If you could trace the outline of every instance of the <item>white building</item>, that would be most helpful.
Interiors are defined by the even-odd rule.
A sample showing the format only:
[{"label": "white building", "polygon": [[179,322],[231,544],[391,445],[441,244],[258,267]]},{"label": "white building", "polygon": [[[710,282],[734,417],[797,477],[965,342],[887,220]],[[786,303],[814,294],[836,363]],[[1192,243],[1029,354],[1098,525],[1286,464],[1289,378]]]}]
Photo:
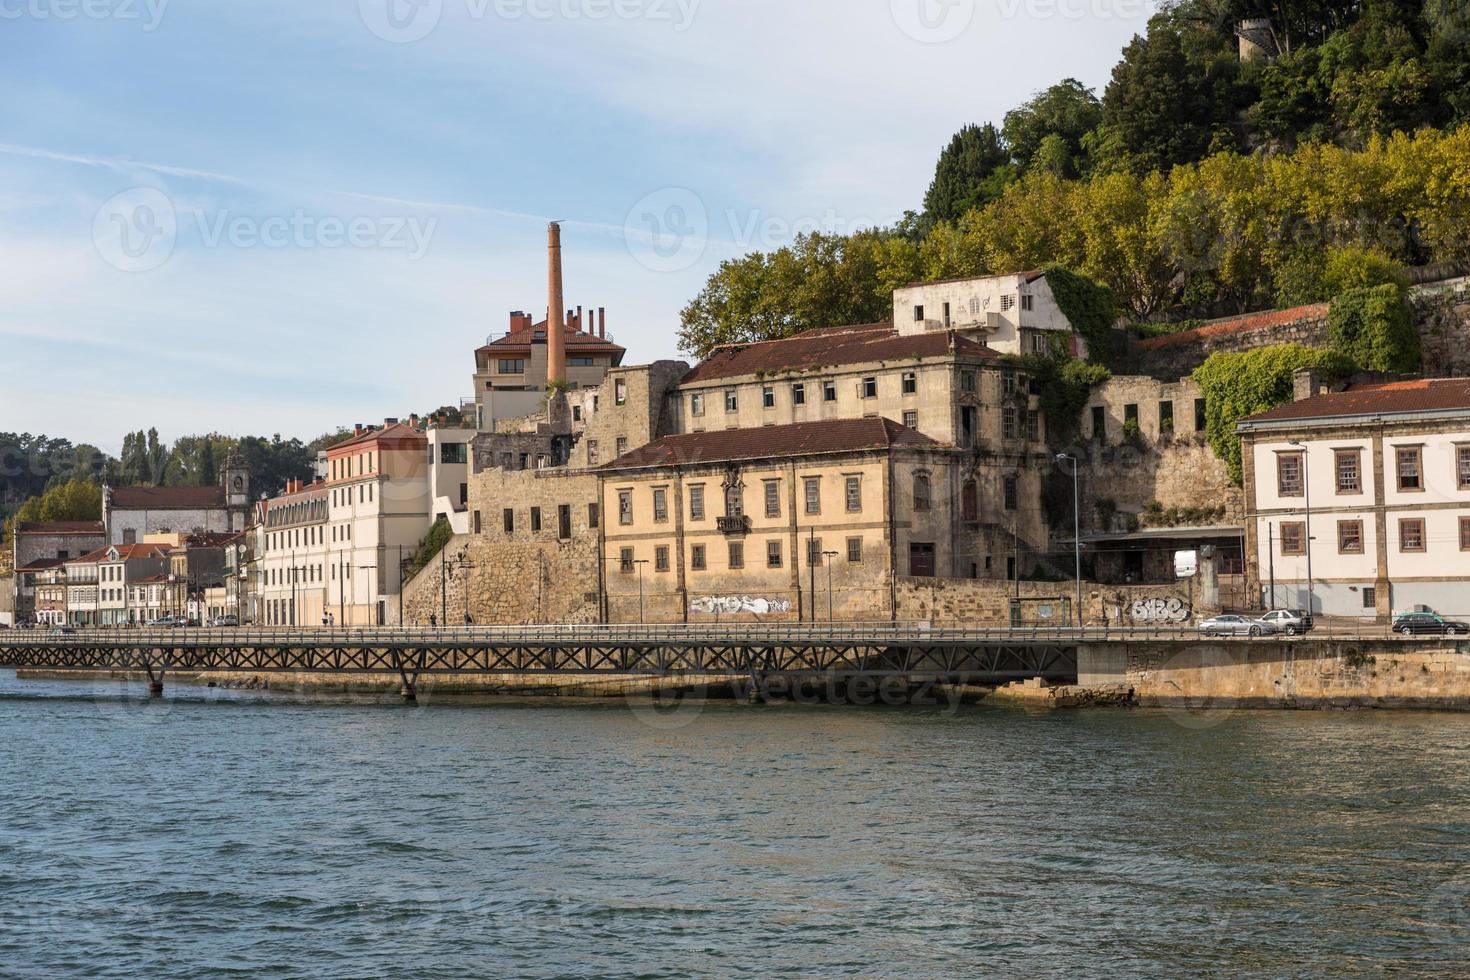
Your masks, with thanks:
[{"label": "white building", "polygon": [[449,521],[455,534],[467,534],[470,530],[470,518],[468,510],[468,487],[470,474],[471,444],[479,433],[473,429],[434,428],[428,431],[428,455],[429,493],[432,504],[432,519],[443,517]]},{"label": "white building", "polygon": [[329,490],[322,480],[305,486],[301,481],[290,481],[282,495],[259,503],[253,571],[257,624],[275,626],[320,626],[335,597],[330,588],[333,561],[329,538]]},{"label": "white building", "polygon": [[328,448],[328,558],[326,602],[338,625],[384,624],[397,616],[390,604],[401,593],[402,561],[413,556],[432,523],[428,459],[428,437],[414,427],[388,418],[382,427],[359,428],[352,437]]},{"label": "white building", "polygon": [[1443,379],[1357,386],[1324,395],[1310,372],[1298,372],[1298,400],[1240,422],[1246,499],[1253,512],[1250,548],[1266,606],[1311,607],[1328,615],[1384,617],[1423,607],[1449,615],[1470,615],[1470,379]]},{"label": "white building", "polygon": [[893,291],[893,322],[900,335],[953,330],[979,341],[1001,354],[1048,353],[1059,336],[1073,356],[1086,357],[1085,346],[1060,308],[1042,271],[911,284]]},{"label": "white building", "polygon": [[250,469],[241,456],[232,453],[222,469],[219,484],[211,486],[126,487],[104,488],[103,519],[107,541],[112,544],[130,544],[143,541],[152,534],[235,533],[245,530],[250,508]]}]

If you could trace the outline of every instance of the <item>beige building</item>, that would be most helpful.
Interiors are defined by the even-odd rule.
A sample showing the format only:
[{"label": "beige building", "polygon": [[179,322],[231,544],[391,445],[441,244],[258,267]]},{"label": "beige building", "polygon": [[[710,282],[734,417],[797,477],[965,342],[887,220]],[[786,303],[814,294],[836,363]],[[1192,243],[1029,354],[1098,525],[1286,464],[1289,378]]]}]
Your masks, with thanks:
[{"label": "beige building", "polygon": [[1352,386],[1343,391],[1323,393],[1311,372],[1298,372],[1296,401],[1240,422],[1246,494],[1254,513],[1249,525],[1252,572],[1269,607],[1311,607],[1320,614],[1384,618],[1423,607],[1458,617],[1470,612],[1470,379],[1449,379]]},{"label": "beige building", "polygon": [[331,587],[334,561],[330,545],[329,500],[330,491],[324,480],[308,484],[293,480],[282,495],[259,503],[254,567],[258,624],[274,626],[321,626],[334,596]]},{"label": "beige building", "polygon": [[422,431],[388,418],[382,427],[361,428],[351,437],[327,449],[328,475],[326,481],[328,509],[326,590],[324,596],[328,611],[339,625],[381,624],[389,621],[389,607],[401,590],[402,564],[421,543],[431,524],[428,454],[428,439]]}]

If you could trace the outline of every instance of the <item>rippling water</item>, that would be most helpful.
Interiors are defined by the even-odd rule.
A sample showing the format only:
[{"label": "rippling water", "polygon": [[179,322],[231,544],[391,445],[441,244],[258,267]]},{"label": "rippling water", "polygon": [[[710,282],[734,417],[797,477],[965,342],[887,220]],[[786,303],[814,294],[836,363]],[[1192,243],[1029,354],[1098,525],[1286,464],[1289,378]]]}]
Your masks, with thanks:
[{"label": "rippling water", "polygon": [[148,704],[117,684],[24,682],[0,673],[0,975],[8,977],[543,977],[1108,975],[1465,974],[1470,957],[1470,717],[1455,714],[1235,712],[1202,729],[1153,711],[1026,712],[996,707],[881,709],[714,704],[668,719],[615,703],[348,704],[172,687],[165,703]]}]

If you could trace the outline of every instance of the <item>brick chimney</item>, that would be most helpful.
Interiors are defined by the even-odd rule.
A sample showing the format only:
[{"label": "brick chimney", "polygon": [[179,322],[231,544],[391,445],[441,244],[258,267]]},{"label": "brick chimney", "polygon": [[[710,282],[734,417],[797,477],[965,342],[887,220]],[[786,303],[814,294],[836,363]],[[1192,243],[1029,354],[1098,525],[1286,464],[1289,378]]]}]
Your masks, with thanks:
[{"label": "brick chimney", "polygon": [[598,319],[599,323],[598,330],[598,335],[600,339],[606,339],[606,317],[605,308],[598,307]]},{"label": "brick chimney", "polygon": [[564,303],[560,226],[553,221],[548,228],[548,303],[547,326],[547,386],[565,383],[566,377],[565,324],[567,319]]},{"label": "brick chimney", "polygon": [[354,427],[356,436],[360,436],[363,434],[364,428],[361,423],[355,423]]}]

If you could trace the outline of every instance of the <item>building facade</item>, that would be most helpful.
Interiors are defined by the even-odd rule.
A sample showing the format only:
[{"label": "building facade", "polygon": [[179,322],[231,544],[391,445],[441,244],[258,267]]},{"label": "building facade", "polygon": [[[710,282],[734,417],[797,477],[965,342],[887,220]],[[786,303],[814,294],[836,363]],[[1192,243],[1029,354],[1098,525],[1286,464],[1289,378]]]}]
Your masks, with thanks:
[{"label": "building facade", "polygon": [[[60,568],[66,560],[88,554],[102,547],[108,541],[103,523],[95,521],[74,522],[17,522],[13,531],[12,546],[14,612],[16,623],[40,621],[36,616],[37,606],[34,589],[41,573]],[[53,605],[47,612],[55,612]]]},{"label": "building facade", "polygon": [[257,503],[256,546],[252,572],[256,583],[257,623],[272,626],[323,626],[332,601],[332,573],[334,565],[330,539],[329,488],[324,480],[305,485],[300,481],[291,481],[281,496]]},{"label": "building facade", "polygon": [[1267,606],[1310,607],[1320,614],[1378,618],[1424,608],[1458,616],[1470,611],[1470,471],[1470,379],[1449,379],[1352,386],[1343,391],[1323,393],[1310,371],[1297,374],[1297,401],[1240,422],[1246,493],[1255,515],[1249,525],[1255,576]]},{"label": "building facade", "polygon": [[103,518],[107,542],[120,545],[142,542],[151,534],[236,533],[244,531],[250,515],[250,469],[241,456],[232,453],[222,468],[218,485],[201,487],[106,487],[103,493]]},{"label": "building facade", "polygon": [[1076,356],[1086,356],[1086,350],[1057,302],[1044,273],[1037,271],[998,276],[976,277],[914,284],[895,290],[893,297],[893,324],[902,335],[954,331],[981,342],[996,352],[1007,354],[1046,354],[1059,344]]}]

